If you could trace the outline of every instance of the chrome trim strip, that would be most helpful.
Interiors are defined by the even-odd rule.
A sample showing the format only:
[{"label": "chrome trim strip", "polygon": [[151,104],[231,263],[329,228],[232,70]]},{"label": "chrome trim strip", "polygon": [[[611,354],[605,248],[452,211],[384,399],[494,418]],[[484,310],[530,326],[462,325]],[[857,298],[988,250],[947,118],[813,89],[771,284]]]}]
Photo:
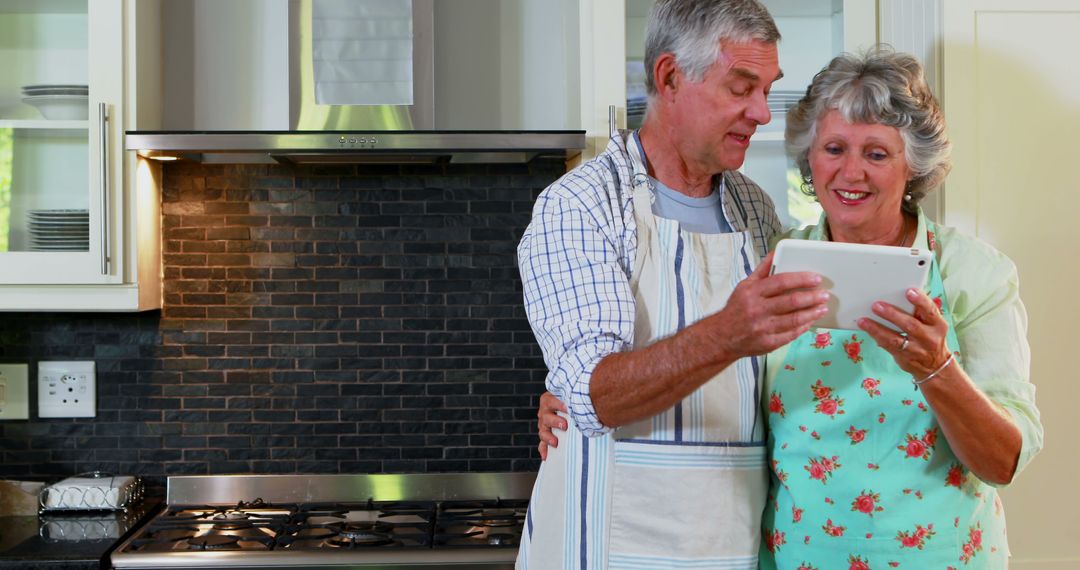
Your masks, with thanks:
[{"label": "chrome trim strip", "polygon": [[512,565],[518,552],[518,548],[448,548],[435,550],[427,548],[407,549],[350,549],[334,550],[326,549],[289,551],[278,549],[267,551],[242,550],[238,551],[185,551],[150,553],[146,552],[126,552],[126,548],[133,539],[129,539],[111,555],[112,566],[118,569],[134,568],[145,569],[219,568],[242,569],[277,568],[333,568],[337,570],[360,568],[367,570],[374,568],[392,568],[396,570],[419,567],[429,570],[433,568],[502,568],[504,564]]},{"label": "chrome trim strip", "polygon": [[168,478],[166,503],[170,506],[191,505],[235,505],[239,500],[250,501],[259,498],[272,503],[323,502],[339,502],[407,500],[488,500],[497,498],[518,500],[530,497],[536,473],[453,473],[342,475],[246,475],[174,476]]},{"label": "chrome trim strip", "polygon": [[273,152],[277,154],[308,151],[348,153],[353,152],[407,151],[412,152],[519,152],[542,151],[579,151],[585,148],[585,131],[556,131],[396,132],[391,131],[373,132],[145,132],[133,131],[126,134],[125,149],[140,151],[239,152]]}]

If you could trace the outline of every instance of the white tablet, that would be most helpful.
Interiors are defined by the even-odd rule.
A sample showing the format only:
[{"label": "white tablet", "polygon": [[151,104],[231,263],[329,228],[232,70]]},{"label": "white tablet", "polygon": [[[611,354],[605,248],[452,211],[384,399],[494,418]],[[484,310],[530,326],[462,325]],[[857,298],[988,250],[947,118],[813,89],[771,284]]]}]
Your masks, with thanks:
[{"label": "white tablet", "polygon": [[913,305],[906,299],[905,291],[910,288],[923,289],[931,266],[932,252],[912,248],[791,239],[780,241],[776,249],[770,274],[809,271],[823,276],[823,287],[831,292],[827,314],[815,322],[815,327],[858,330],[857,322],[859,318],[868,317],[896,331],[892,324],[875,316],[871,308],[875,301],[884,301],[909,312],[913,311]]}]

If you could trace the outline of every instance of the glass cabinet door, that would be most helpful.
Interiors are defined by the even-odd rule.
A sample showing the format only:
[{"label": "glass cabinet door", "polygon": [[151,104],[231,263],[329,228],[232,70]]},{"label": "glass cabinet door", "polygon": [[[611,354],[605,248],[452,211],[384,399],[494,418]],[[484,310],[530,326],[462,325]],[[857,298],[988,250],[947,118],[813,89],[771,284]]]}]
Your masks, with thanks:
[{"label": "glass cabinet door", "polygon": [[105,221],[116,216],[110,204],[113,166],[109,163],[108,144],[115,131],[107,114],[118,113],[122,84],[108,68],[122,65],[120,54],[122,37],[94,27],[94,22],[121,17],[114,0],[0,0],[0,63],[7,72],[0,74],[0,283],[44,284],[109,283],[115,271],[109,258],[112,239]]}]

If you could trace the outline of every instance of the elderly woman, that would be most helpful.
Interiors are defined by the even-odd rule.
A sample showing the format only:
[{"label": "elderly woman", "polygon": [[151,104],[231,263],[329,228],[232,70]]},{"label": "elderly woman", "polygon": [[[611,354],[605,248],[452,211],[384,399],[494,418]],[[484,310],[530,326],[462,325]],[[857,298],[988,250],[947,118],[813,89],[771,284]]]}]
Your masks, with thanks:
[{"label": "elderly woman", "polygon": [[[914,57],[879,48],[861,56],[839,56],[815,77],[803,100],[787,115],[786,146],[825,213],[817,225],[788,233],[791,238],[922,248],[935,253],[926,291],[908,290],[914,312],[879,302],[873,312],[902,330],[901,334],[865,318],[857,331],[815,329],[768,355],[762,404],[767,418],[771,473],[769,499],[763,519],[763,569],[1006,568],[1008,555],[1003,511],[996,487],[1010,483],[1042,446],[1042,430],[1030,380],[1025,311],[1019,297],[1015,264],[988,244],[928,220],[917,204],[946,177],[950,148],[940,107],[925,82],[921,66]],[[552,411],[562,406],[553,397],[544,396],[540,416],[542,442],[555,443],[549,428],[563,423]]]},{"label": "elderly woman", "polygon": [[941,111],[915,58],[881,49],[860,56],[839,56],[815,77],[806,95],[787,117],[786,146],[825,213],[817,225],[789,233],[791,238],[922,248],[935,253],[926,291],[908,290],[914,313],[879,302],[872,311],[901,330],[900,334],[867,318],[858,323],[862,331],[812,330],[768,356],[763,405],[767,414],[772,472],[769,503],[764,518],[765,568],[946,568],[951,567],[1006,568],[1008,555],[1003,510],[995,486],[1009,484],[1042,446],[1042,431],[1029,373],[1025,310],[1019,298],[1016,268],[1007,257],[981,241],[929,221],[917,204],[947,176],[950,148]]}]

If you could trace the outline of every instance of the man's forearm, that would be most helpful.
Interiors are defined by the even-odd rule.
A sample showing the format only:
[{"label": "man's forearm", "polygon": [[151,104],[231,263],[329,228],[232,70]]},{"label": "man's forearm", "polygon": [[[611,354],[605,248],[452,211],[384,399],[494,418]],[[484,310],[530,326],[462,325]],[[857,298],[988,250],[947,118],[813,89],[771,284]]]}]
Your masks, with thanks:
[{"label": "man's forearm", "polygon": [[673,406],[738,359],[738,356],[725,354],[720,343],[714,342],[705,326],[699,322],[670,337],[643,348],[627,352],[610,354],[597,364],[590,381],[590,394],[597,416],[604,426],[618,427],[659,414]]},{"label": "man's forearm", "polygon": [[771,253],[750,275],[736,286],[723,309],[702,319],[673,335],[641,349],[609,355],[598,363],[590,380],[589,395],[600,422],[607,427],[616,427],[653,416],[673,406],[741,357],[766,354],[791,341],[809,329],[813,321],[826,313],[829,294],[819,289],[821,277],[811,273],[787,273],[769,276]]}]

